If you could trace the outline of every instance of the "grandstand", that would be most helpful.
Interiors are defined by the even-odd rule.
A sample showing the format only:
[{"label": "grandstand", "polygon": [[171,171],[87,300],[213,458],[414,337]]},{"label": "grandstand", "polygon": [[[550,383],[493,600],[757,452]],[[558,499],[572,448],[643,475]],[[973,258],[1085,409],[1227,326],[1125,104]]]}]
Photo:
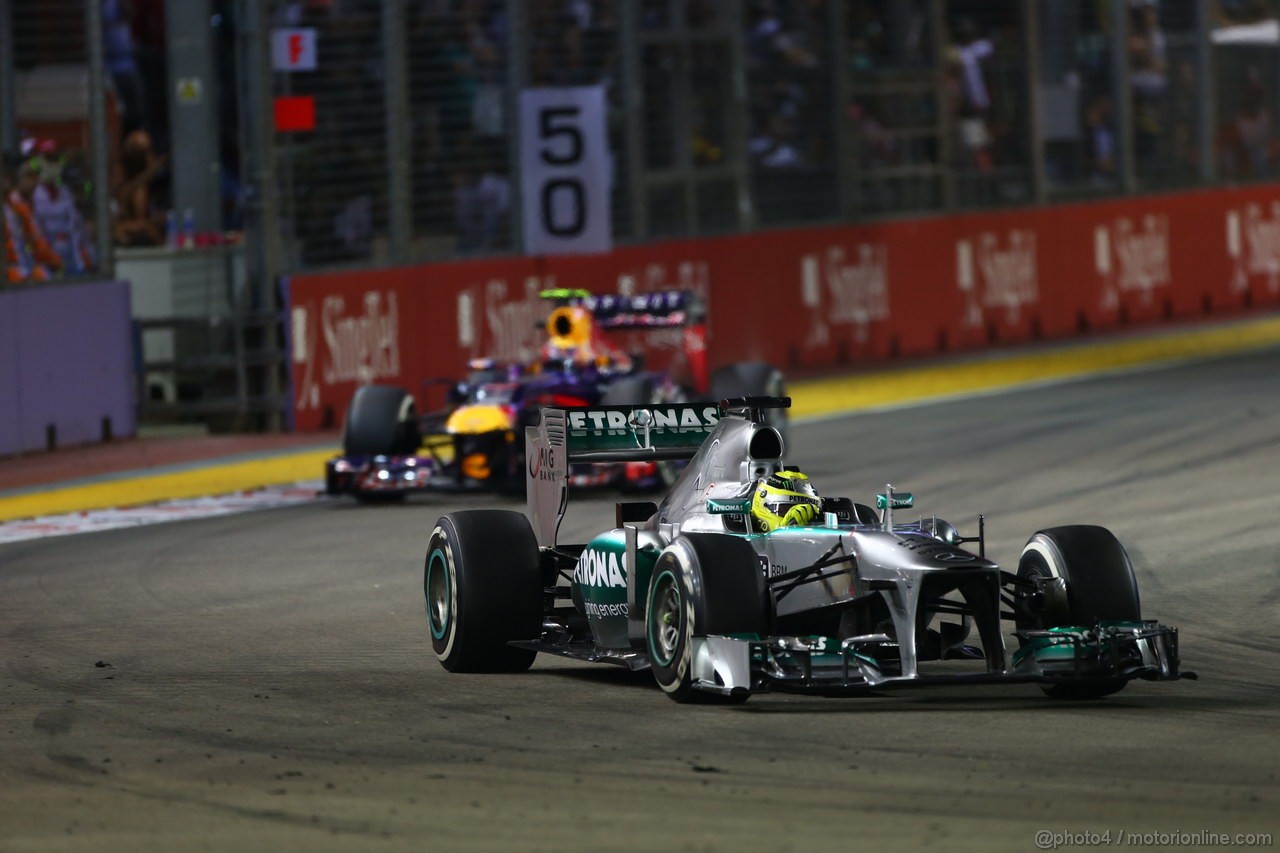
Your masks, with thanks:
[{"label": "grandstand", "polygon": [[[696,289],[709,303],[711,360],[760,359],[811,372],[1275,307],[1280,266],[1279,21],[1275,0],[1023,0],[544,0],[0,0],[0,128],[9,180],[47,141],[51,174],[72,192],[94,251],[92,270],[50,269],[40,278],[14,262],[0,299],[18,300],[96,281],[129,281],[124,351],[102,361],[121,364],[137,423],[203,423],[225,431],[332,427],[357,383],[375,378],[407,385],[461,369],[467,357],[518,353],[534,332],[509,320],[536,311],[536,290],[552,285],[600,290]],[[50,444],[49,413],[34,413],[0,452]],[[86,441],[133,428],[89,412],[69,434]],[[6,246],[27,243],[6,215]],[[661,338],[647,355],[662,363]]]}]

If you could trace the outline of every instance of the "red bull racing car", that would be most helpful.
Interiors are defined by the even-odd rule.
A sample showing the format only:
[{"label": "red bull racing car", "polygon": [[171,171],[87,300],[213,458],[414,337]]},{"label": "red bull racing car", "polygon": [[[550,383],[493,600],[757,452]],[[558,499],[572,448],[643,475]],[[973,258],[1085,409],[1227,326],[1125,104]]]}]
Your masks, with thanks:
[{"label": "red bull racing car", "polygon": [[[708,373],[705,361],[705,323],[694,293],[681,290],[660,291],[636,296],[594,295],[582,290],[549,290],[540,295],[554,305],[545,324],[547,338],[536,361],[504,363],[488,359],[473,360],[466,380],[450,384],[448,407],[423,414],[409,390],[385,384],[358,387],[345,415],[342,454],[326,462],[325,491],[332,495],[352,495],[362,501],[397,499],[416,492],[470,490],[523,492],[526,466],[523,433],[541,407],[565,408],[604,405],[641,405],[751,395],[779,395],[786,392],[782,373],[764,363],[735,363]],[[637,460],[604,466],[577,465],[568,473],[571,486],[613,486],[636,489],[655,488],[672,483],[681,462]],[[680,329],[685,370],[681,381],[668,373],[645,369],[642,358],[624,352],[606,338],[609,331]],[[774,424],[785,433],[788,419],[780,413]]]}]

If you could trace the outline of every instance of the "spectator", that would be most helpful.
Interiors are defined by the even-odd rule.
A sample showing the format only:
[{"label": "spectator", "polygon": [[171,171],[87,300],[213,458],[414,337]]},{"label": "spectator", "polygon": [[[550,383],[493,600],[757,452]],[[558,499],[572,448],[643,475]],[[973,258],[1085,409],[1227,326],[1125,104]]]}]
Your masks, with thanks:
[{"label": "spectator", "polygon": [[1270,176],[1273,152],[1271,111],[1267,108],[1265,90],[1256,74],[1251,74],[1240,109],[1225,122],[1218,135],[1217,146],[1221,170],[1224,177],[1238,179],[1256,179]]},{"label": "spectator", "polygon": [[153,183],[164,166],[165,157],[155,155],[149,134],[142,130],[135,130],[126,137],[122,154],[120,179],[113,193],[116,212],[113,232],[116,245],[128,247],[161,245],[164,241],[163,215],[151,196]]},{"label": "spectator", "polygon": [[758,166],[768,169],[792,168],[804,165],[801,154],[791,141],[791,131],[789,121],[782,115],[774,114],[768,118],[765,129],[748,141],[748,151],[754,161]]},{"label": "spectator", "polygon": [[1129,37],[1130,81],[1135,94],[1145,98],[1157,98],[1165,92],[1167,85],[1168,60],[1167,55],[1167,39],[1159,24],[1158,8],[1152,0],[1143,0],[1134,5],[1131,33]]},{"label": "spectator", "polygon": [[1135,156],[1141,161],[1149,162],[1156,153],[1162,131],[1161,108],[1168,80],[1167,40],[1159,25],[1158,10],[1153,0],[1141,0],[1133,5],[1128,46],[1130,72],[1129,76],[1133,99],[1135,143]]},{"label": "spectator", "polygon": [[870,105],[855,101],[851,103],[847,110],[847,116],[854,129],[854,135],[857,145],[859,168],[864,172],[893,165],[897,157],[897,149],[896,140],[885,125],[877,109]]},{"label": "spectator", "polygon": [[956,41],[950,53],[948,75],[958,90],[958,103],[956,115],[956,128],[964,163],[978,171],[987,172],[992,168],[991,146],[992,138],[989,123],[992,102],[985,64],[995,52],[991,39],[979,36],[976,24],[972,19],[964,17],[957,22],[955,33]]},{"label": "spectator", "polygon": [[454,196],[455,218],[458,231],[457,249],[464,252],[501,247],[508,242],[507,224],[510,207],[510,186],[508,180],[483,161],[488,158],[479,157],[467,150],[472,146],[467,145],[458,160],[454,173]]},{"label": "spectator", "polygon": [[1111,98],[1102,94],[1092,102],[1087,110],[1085,122],[1087,137],[1090,178],[1095,185],[1110,186],[1114,185],[1117,175],[1116,154],[1117,150],[1116,137],[1113,119],[1113,106]]},{"label": "spectator", "polygon": [[[61,260],[45,239],[31,212],[30,199],[37,182],[37,167],[31,158],[24,158],[17,162],[6,165],[4,187],[4,212],[6,239],[6,256],[7,276],[10,282],[31,281],[46,281],[61,269]],[[16,181],[9,177],[16,172]]]},{"label": "spectator", "polygon": [[104,62],[121,100],[121,107],[123,130],[126,134],[143,126],[146,111],[144,82],[137,62],[132,27],[132,13],[131,0],[102,0]]},{"label": "spectator", "polygon": [[[169,124],[167,91],[166,20],[166,0],[130,0],[131,22],[134,61],[143,84],[142,103],[144,107],[141,126],[151,134],[158,151],[169,151]],[[211,25],[217,29],[219,22],[218,0],[212,0],[214,8],[211,15]],[[217,89],[220,98],[233,89]]]},{"label": "spectator", "polygon": [[91,271],[94,265],[91,244],[84,221],[73,195],[64,185],[62,180],[64,161],[52,140],[44,140],[38,147],[41,156],[36,160],[39,170],[39,180],[32,197],[32,206],[36,222],[61,260],[63,270],[68,273],[81,274]]}]

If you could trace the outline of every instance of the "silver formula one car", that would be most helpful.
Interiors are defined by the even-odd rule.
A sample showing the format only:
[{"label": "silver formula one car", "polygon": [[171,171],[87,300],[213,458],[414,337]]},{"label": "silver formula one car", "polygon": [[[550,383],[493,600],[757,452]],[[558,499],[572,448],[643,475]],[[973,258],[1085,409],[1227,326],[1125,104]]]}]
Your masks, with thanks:
[{"label": "silver formula one car", "polygon": [[[1036,682],[1055,698],[1091,698],[1113,693],[1134,679],[1171,680],[1195,675],[1180,671],[1176,629],[1142,619],[1133,567],[1123,547],[1107,529],[1094,526],[1051,527],[1031,535],[1012,574],[986,558],[981,516],[977,536],[962,537],[956,527],[934,516],[901,522],[914,497],[887,486],[874,509],[846,498],[823,498],[809,524],[758,532],[750,514],[753,491],[762,480],[783,471],[783,438],[767,421],[768,409],[790,406],[787,398],[740,398],[714,404],[543,409],[540,423],[526,429],[528,514],[497,510],[458,512],[439,518],[427,547],[424,576],[427,617],[433,648],[445,669],[457,672],[527,669],[539,652],[651,670],[658,684],[676,701],[741,701],[757,692],[781,690],[829,695],[869,693],[907,686]],[[556,541],[567,500],[567,470],[573,463],[690,459],[661,505],[645,502],[617,503],[616,525],[582,545]],[[1005,639],[1009,622],[1018,648],[1008,657]]]}]

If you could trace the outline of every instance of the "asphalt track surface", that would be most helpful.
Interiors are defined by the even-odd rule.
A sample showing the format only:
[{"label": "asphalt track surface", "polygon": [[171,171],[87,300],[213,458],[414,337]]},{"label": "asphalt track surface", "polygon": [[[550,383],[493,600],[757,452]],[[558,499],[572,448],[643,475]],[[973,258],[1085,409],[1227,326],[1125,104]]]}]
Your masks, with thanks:
[{"label": "asphalt track surface", "polygon": [[[0,546],[0,850],[671,850],[1036,849],[1036,833],[1266,833],[1280,836],[1280,656],[1280,347],[979,397],[828,418],[794,426],[792,456],[825,492],[867,500],[887,482],[915,494],[919,513],[944,517],[971,533],[984,512],[990,556],[1011,567],[1025,539],[1040,526],[1104,523],[1126,543],[1137,567],[1144,615],[1180,627],[1183,664],[1202,680],[1135,684],[1107,700],[1065,704],[1048,700],[1032,685],[904,692],[857,700],[760,695],[735,708],[678,706],[641,674],[542,656],[528,674],[487,676],[448,675],[431,656],[423,615],[421,575],[424,542],[444,509],[520,505],[483,498],[419,498],[400,506],[361,507],[347,501]],[[611,523],[613,494],[573,500],[561,540],[578,541]]]}]

